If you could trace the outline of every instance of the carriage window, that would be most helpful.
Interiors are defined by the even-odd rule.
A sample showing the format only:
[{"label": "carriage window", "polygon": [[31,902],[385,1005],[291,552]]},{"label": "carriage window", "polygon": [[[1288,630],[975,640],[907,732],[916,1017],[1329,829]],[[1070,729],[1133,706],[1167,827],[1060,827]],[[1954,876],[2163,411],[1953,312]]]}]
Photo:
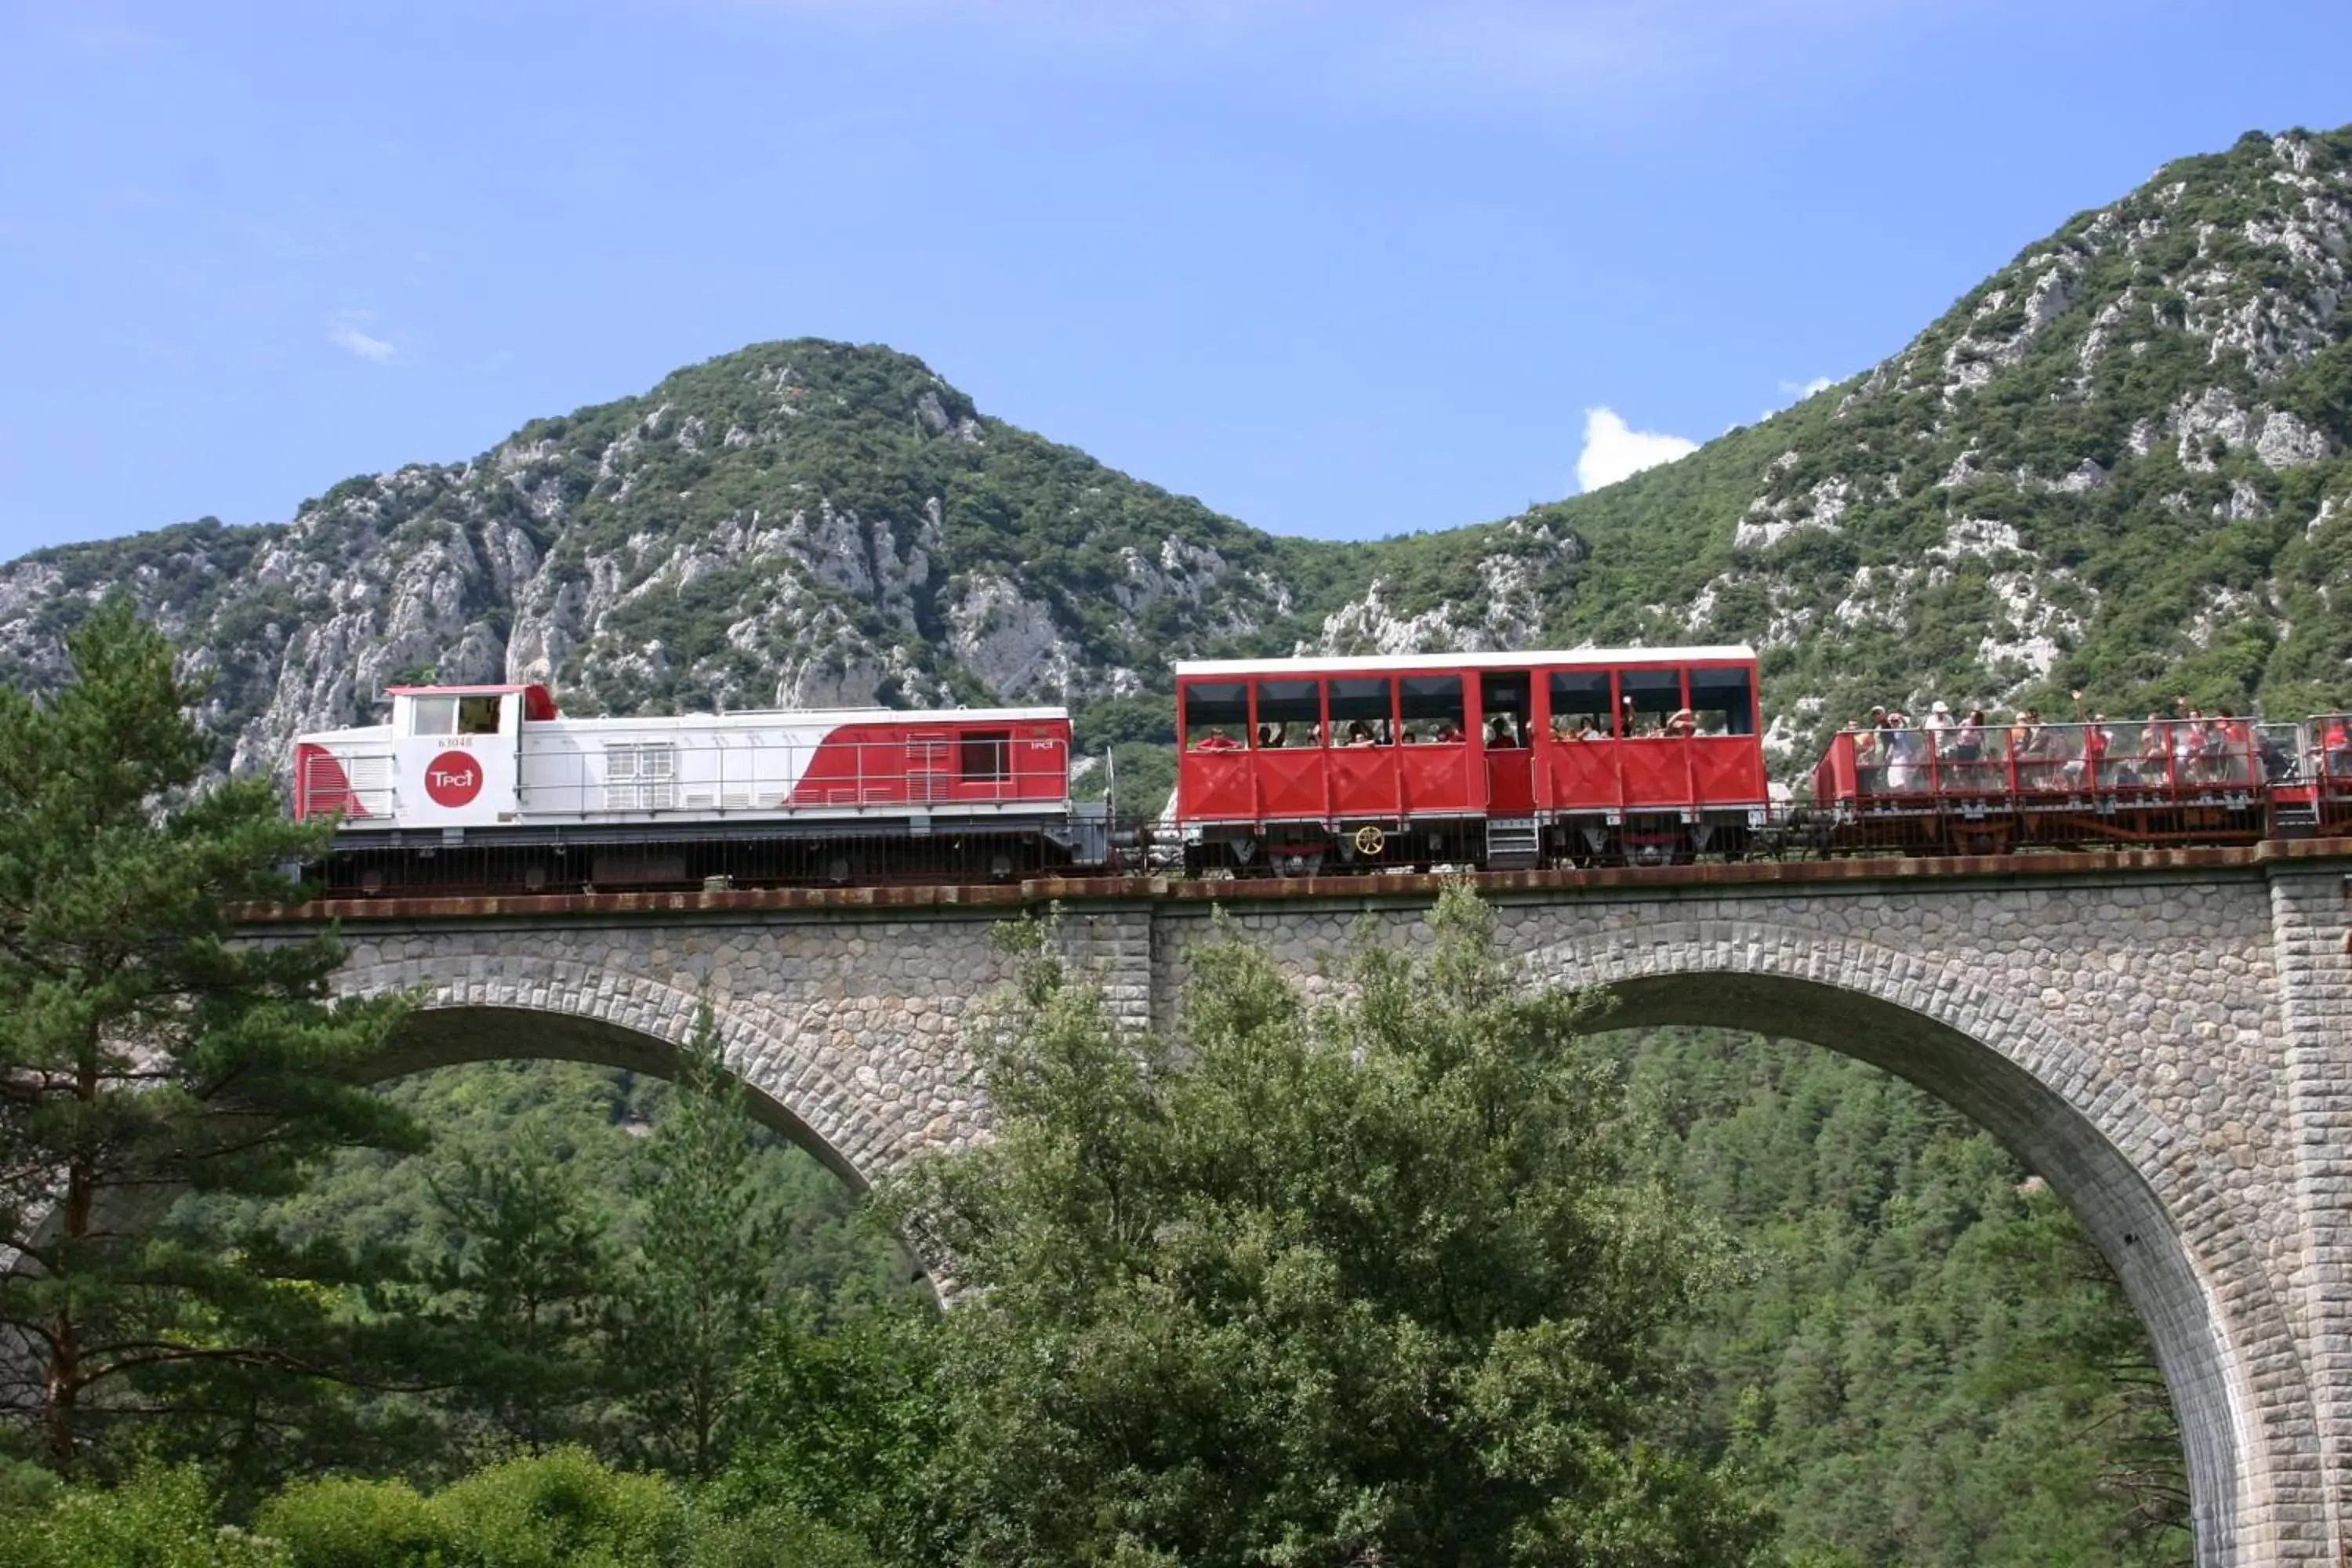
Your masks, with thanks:
[{"label": "carriage window", "polygon": [[1255,745],[1261,749],[1310,747],[1321,744],[1321,682],[1310,679],[1263,680],[1257,683]]},{"label": "carriage window", "polygon": [[1220,751],[1240,749],[1248,734],[1247,689],[1240,682],[1197,682],[1183,690],[1183,741],[1187,751]]},{"label": "carriage window", "polygon": [[1333,743],[1343,746],[1370,746],[1394,743],[1393,682],[1386,678],[1335,679],[1329,682],[1329,712]]},{"label": "carriage window", "polygon": [[1549,678],[1551,732],[1554,739],[1571,740],[1594,736],[1606,738],[1613,734],[1611,677],[1606,671],[1556,671]]},{"label": "carriage window", "polygon": [[419,696],[409,699],[410,725],[409,733],[413,736],[445,736],[456,733],[458,700],[453,696]]},{"label": "carriage window", "polygon": [[479,735],[495,734],[499,731],[500,698],[495,694],[459,697],[457,709],[457,733],[463,735]]},{"label": "carriage window", "polygon": [[1486,743],[1491,748],[1515,748],[1528,746],[1531,719],[1531,676],[1519,672],[1485,674],[1481,679],[1482,710]]},{"label": "carriage window", "polygon": [[1463,739],[1464,706],[1462,679],[1458,677],[1405,677],[1401,679],[1402,737],[1406,742],[1458,742]]},{"label": "carriage window", "polygon": [[1620,732],[1639,737],[1664,734],[1668,719],[1684,707],[1682,674],[1678,669],[1621,669],[1618,678],[1622,720]]},{"label": "carriage window", "polygon": [[1746,736],[1755,732],[1755,710],[1748,671],[1744,668],[1696,668],[1689,671],[1689,705],[1696,716],[1698,733]]},{"label": "carriage window", "polygon": [[959,775],[965,782],[997,782],[1010,777],[1010,734],[1004,731],[967,732],[961,737],[959,746]]}]

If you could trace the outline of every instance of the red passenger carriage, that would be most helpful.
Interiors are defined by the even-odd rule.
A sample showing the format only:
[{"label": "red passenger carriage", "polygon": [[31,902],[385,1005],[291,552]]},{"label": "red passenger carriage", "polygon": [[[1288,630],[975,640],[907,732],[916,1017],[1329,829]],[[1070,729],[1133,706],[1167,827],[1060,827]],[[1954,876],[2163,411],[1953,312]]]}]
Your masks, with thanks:
[{"label": "red passenger carriage", "polygon": [[1507,868],[1610,860],[1658,865],[1700,853],[1743,854],[1766,819],[1769,798],[1759,731],[1755,655],[1743,647],[1178,662],[1175,668],[1181,745],[1175,816],[1189,868],[1302,876],[1326,868],[1465,865]]}]

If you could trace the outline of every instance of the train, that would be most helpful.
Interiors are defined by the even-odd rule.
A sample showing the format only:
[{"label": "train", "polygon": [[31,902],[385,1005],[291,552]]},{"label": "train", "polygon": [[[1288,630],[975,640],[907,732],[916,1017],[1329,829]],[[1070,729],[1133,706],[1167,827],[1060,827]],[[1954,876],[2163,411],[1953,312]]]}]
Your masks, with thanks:
[{"label": "train", "polygon": [[758,711],[629,718],[572,718],[541,683],[393,687],[385,723],[299,735],[291,756],[290,805],[297,818],[334,822],[331,848],[311,873],[330,897],[973,881],[1148,873],[1221,879],[1608,865],[1643,867],[1788,855],[1957,854],[2250,842],[2352,831],[2352,728],[2340,713],[2289,723],[2184,714],[2138,721],[1849,729],[1834,735],[1808,779],[1776,784],[1768,773],[1757,654],[1744,646],[1178,661],[1172,665],[1176,784],[1165,810],[1150,820],[1122,820],[1073,786],[1106,759],[1073,757],[1071,716],[1062,708]]}]

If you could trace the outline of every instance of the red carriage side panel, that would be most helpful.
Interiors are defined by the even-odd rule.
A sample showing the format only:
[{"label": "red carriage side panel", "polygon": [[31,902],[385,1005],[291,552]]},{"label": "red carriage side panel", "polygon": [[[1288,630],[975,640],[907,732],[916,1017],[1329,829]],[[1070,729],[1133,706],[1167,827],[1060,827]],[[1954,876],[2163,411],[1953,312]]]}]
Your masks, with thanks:
[{"label": "red carriage side panel", "polygon": [[1403,815],[1409,817],[1418,815],[1460,816],[1484,810],[1484,779],[1478,776],[1472,747],[1459,740],[1411,744],[1401,749],[1400,762]]},{"label": "red carriage side panel", "polygon": [[1700,805],[1761,804],[1769,797],[1759,740],[1754,737],[1722,737],[1701,735],[1681,743],[1688,750],[1691,785],[1696,801]]},{"label": "red carriage side panel", "polygon": [[1832,737],[1828,750],[1814,770],[1813,789],[1815,803],[1820,805],[1853,804],[1858,793],[1856,736],[1852,732],[1840,732]]},{"label": "red carriage side panel", "polygon": [[1291,749],[1258,749],[1245,753],[1252,761],[1258,796],[1258,818],[1265,820],[1318,821],[1329,815],[1325,761],[1328,753],[1319,746]]},{"label": "red carriage side panel", "polygon": [[1617,750],[1624,801],[1629,809],[1682,808],[1694,800],[1687,742],[1665,739],[1637,739],[1618,743]]},{"label": "red carriage side panel", "polygon": [[1360,747],[1342,747],[1328,753],[1333,816],[1342,820],[1394,818],[1403,812],[1399,747],[1376,744]]}]

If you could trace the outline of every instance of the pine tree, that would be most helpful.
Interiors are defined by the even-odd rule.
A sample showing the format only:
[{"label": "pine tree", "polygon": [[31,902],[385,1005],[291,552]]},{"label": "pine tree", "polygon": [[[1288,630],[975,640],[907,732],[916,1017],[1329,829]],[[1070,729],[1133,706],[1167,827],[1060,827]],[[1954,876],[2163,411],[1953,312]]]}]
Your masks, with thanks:
[{"label": "pine tree", "polygon": [[612,1255],[607,1225],[564,1157],[538,1126],[526,1125],[500,1151],[461,1152],[450,1175],[431,1187],[448,1246],[423,1272],[438,1292],[437,1313],[456,1331],[446,1401],[478,1412],[506,1442],[537,1450],[580,1436],[577,1408],[598,1393],[612,1303]]},{"label": "pine tree", "polygon": [[658,1458],[670,1469],[702,1479],[713,1474],[723,1458],[742,1366],[756,1342],[768,1301],[767,1275],[782,1240],[781,1225],[755,1183],[753,1133],[742,1086],[722,1061],[708,1002],[698,1010],[693,1037],[682,1051],[674,1090],[644,1149],[639,1182],[644,1208],[643,1244],[633,1271],[624,1342],[634,1388],[631,1403]]},{"label": "pine tree", "polygon": [[307,1354],[295,1345],[301,1296],[163,1222],[180,1193],[271,1195],[290,1190],[310,1160],[336,1146],[414,1147],[418,1133],[401,1113],[354,1085],[350,1068],[377,1049],[405,1010],[402,1000],[331,1001],[328,984],[345,953],[333,933],[258,946],[234,941],[226,906],[289,894],[282,866],[317,854],[327,829],[288,820],[266,780],[205,781],[206,744],[190,716],[201,688],[175,676],[171,646],[119,598],[91,613],[68,640],[73,678],[48,697],[0,689],[0,1240],[14,1260],[0,1279],[0,1372],[10,1417],[37,1424],[47,1461],[69,1472],[102,1422],[147,1409],[127,1396],[142,1376],[195,1365],[284,1365]]}]

